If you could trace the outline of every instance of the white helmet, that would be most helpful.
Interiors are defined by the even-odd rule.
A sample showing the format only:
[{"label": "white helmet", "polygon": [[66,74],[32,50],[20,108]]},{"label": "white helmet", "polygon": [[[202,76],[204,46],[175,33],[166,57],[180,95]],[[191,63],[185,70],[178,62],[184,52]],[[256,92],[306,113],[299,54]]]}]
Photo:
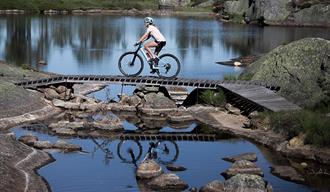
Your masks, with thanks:
[{"label": "white helmet", "polygon": [[147,24],[153,24],[153,19],[150,17],[145,17],[144,19],[144,23]]}]

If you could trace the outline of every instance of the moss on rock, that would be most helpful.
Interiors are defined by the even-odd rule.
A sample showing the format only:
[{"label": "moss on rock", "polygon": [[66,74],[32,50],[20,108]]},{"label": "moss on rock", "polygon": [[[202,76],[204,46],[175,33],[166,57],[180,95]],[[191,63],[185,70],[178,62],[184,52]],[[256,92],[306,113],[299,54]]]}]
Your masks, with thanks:
[{"label": "moss on rock", "polygon": [[252,80],[261,80],[281,87],[279,94],[287,98],[295,103],[305,107],[313,106],[322,101],[330,101],[330,41],[319,38],[306,38],[291,43],[287,45],[277,47],[272,51],[261,58],[252,64],[243,72],[241,76],[252,75]]}]

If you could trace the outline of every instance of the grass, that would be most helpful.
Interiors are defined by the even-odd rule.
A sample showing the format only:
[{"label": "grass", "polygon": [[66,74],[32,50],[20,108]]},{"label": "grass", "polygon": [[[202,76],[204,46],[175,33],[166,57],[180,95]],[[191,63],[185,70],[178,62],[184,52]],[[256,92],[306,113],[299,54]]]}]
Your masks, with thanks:
[{"label": "grass", "polygon": [[200,96],[200,100],[201,100],[205,103],[209,105],[215,106],[216,107],[220,107],[224,106],[225,102],[226,102],[226,98],[224,92],[222,90],[216,91],[210,90],[206,90],[202,92]]},{"label": "grass", "polygon": [[299,111],[291,112],[267,113],[263,113],[262,116],[265,117],[269,117],[272,130],[277,133],[279,133],[286,137],[288,140],[302,133],[306,135],[304,142],[305,144],[309,144],[321,147],[326,147],[330,145],[330,117],[325,116],[325,113],[317,111],[313,111],[309,109]]},{"label": "grass", "polygon": [[136,1],[128,0],[0,0],[0,9],[20,9],[34,11],[40,11],[52,9],[59,10],[88,9],[102,8],[111,9],[130,9],[134,8],[140,10],[149,9],[153,9],[157,7],[157,1],[153,0],[140,0]]},{"label": "grass", "polygon": [[[134,0],[136,1],[130,0],[0,0],[0,9],[4,10],[7,9],[14,9],[27,10],[31,11],[38,12],[51,9],[56,10],[67,10],[69,11],[77,9],[87,10],[88,9],[103,9],[126,10],[130,9],[145,10],[151,9],[158,10],[158,0]],[[209,12],[213,8],[211,7],[202,8],[198,7],[191,7],[191,5],[186,6],[178,8],[177,11],[198,12]],[[198,0],[198,2],[203,2],[206,0]]]},{"label": "grass", "polygon": [[224,78],[224,80],[243,80],[248,81],[252,80],[253,75],[252,74],[248,74],[236,76],[237,75],[228,74],[230,75],[225,75]]}]

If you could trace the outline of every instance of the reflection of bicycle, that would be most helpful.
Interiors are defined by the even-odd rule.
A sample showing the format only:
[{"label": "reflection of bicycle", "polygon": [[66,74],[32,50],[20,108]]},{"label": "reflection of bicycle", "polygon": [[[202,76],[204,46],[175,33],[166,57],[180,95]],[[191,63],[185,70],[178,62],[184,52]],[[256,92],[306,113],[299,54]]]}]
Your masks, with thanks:
[{"label": "reflection of bicycle", "polygon": [[[167,164],[175,162],[177,160],[179,153],[179,149],[177,145],[174,141],[164,140],[160,141],[152,142],[149,143],[149,148],[142,161],[146,160],[147,159],[154,159],[163,164]],[[121,140],[118,145],[117,148],[117,153],[119,157],[123,162],[136,164],[137,161],[141,159],[142,153],[142,146],[139,141],[133,140]]]},{"label": "reflection of bicycle", "polygon": [[180,71],[180,63],[178,59],[178,58],[171,54],[164,54],[160,56],[156,60],[148,61],[148,58],[146,53],[142,47],[142,43],[140,43],[139,45],[138,43],[138,48],[133,52],[127,52],[120,56],[118,63],[119,69],[123,75],[128,76],[135,76],[139,75],[142,71],[144,67],[144,63],[142,57],[137,53],[140,51],[145,59],[146,60],[147,60],[150,66],[150,69],[154,71],[158,74],[159,77],[168,78],[172,78],[177,76]]}]

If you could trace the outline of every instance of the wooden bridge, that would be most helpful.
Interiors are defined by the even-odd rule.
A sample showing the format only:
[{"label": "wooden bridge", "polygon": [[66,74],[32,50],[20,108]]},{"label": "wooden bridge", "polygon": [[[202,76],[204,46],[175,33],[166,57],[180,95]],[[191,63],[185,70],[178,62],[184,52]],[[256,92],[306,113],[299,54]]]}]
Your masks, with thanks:
[{"label": "wooden bridge", "polygon": [[62,75],[59,76],[31,81],[27,81],[18,83],[16,85],[28,88],[32,88],[43,87],[58,84],[92,83],[107,83],[111,84],[134,85],[161,86],[194,87],[192,88],[207,89],[223,89],[232,101],[237,105],[252,111],[253,110],[264,110],[264,109],[276,112],[290,110],[299,110],[300,107],[290,102],[276,93],[281,88],[269,85],[259,81],[231,81],[188,79],[179,78],[171,79],[163,79],[156,77],[134,77],[118,76],[72,75]]}]

